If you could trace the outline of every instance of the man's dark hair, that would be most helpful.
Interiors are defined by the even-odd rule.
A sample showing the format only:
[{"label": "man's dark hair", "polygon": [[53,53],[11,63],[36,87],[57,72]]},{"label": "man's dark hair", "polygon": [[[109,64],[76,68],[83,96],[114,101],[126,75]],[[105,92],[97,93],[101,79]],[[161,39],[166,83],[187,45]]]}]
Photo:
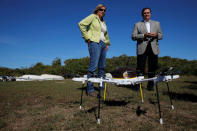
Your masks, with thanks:
[{"label": "man's dark hair", "polygon": [[151,9],[147,7],[145,8],[143,8],[141,12],[142,16],[143,16],[144,11],[147,9],[149,9],[150,10],[150,14],[151,13]]}]

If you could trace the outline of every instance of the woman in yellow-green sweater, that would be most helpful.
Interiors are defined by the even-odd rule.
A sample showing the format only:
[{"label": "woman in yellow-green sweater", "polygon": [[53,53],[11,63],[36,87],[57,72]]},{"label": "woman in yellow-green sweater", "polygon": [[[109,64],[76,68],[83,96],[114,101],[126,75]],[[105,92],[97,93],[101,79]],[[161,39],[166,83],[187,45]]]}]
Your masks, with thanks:
[{"label": "woman in yellow-green sweater", "polygon": [[[95,73],[98,66],[98,77],[104,77],[104,72],[106,61],[106,53],[110,44],[107,29],[106,24],[103,18],[105,14],[106,10],[106,6],[102,4],[99,4],[95,9],[93,14],[90,15],[79,22],[79,24],[78,24],[82,34],[82,36],[85,40],[88,46],[88,48],[90,56],[90,62],[87,75],[88,78],[95,76]],[[87,88],[86,92],[88,96],[97,96],[94,90],[93,84],[90,82],[87,83]],[[103,86],[101,89],[104,89],[104,83]]]}]

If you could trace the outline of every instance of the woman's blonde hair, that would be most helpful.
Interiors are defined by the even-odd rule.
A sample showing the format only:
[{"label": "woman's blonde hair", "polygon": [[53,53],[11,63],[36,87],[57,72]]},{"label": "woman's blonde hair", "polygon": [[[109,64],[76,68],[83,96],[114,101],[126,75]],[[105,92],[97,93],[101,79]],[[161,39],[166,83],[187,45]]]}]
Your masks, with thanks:
[{"label": "woman's blonde hair", "polygon": [[95,14],[97,14],[98,10],[102,8],[100,7],[105,7],[105,8],[107,7],[103,4],[98,4],[100,5],[97,5],[93,12]]}]

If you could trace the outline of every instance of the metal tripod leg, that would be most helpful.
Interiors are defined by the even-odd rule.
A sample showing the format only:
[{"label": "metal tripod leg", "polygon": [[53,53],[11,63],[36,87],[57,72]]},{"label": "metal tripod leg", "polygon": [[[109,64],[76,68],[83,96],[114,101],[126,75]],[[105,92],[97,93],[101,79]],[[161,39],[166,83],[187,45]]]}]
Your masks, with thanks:
[{"label": "metal tripod leg", "polygon": [[104,95],[103,98],[105,102],[106,97],[107,85],[107,83],[105,83]]},{"label": "metal tripod leg", "polygon": [[142,83],[139,84],[140,88],[141,96],[142,104],[144,101],[143,97],[142,86],[141,88]]},{"label": "metal tripod leg", "polygon": [[170,100],[172,111],[174,108],[171,97],[171,93],[169,89],[169,85],[168,82],[166,82],[168,90],[168,93]]},{"label": "metal tripod leg", "polygon": [[80,103],[80,107],[78,108],[82,109],[82,103],[83,93],[85,82],[83,82],[82,87],[81,98]]},{"label": "metal tripod leg", "polygon": [[156,89],[157,99],[159,111],[160,123],[161,124],[163,124],[163,121],[161,116],[160,103],[159,97],[158,88],[158,87],[156,83]]},{"label": "metal tripod leg", "polygon": [[99,99],[98,111],[98,115],[97,124],[100,124],[100,105],[101,93],[102,83],[101,81],[99,88],[99,97],[98,95]]}]

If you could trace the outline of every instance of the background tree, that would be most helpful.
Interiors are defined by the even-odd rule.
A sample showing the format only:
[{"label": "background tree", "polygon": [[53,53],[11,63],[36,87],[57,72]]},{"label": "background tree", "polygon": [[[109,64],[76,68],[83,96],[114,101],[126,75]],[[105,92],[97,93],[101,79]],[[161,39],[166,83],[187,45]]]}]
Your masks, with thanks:
[{"label": "background tree", "polygon": [[[32,74],[36,75],[47,74],[51,74],[64,76],[66,78],[70,78],[78,74],[82,76],[82,75],[87,74],[87,72],[89,65],[89,57],[83,57],[85,58],[73,59],[68,59],[64,61],[64,65],[62,66],[61,60],[60,58],[56,58],[52,61],[52,65],[45,65],[41,62],[39,62],[29,68],[24,68],[18,69],[20,68],[15,69],[11,69],[4,67],[0,67],[0,75],[4,75],[19,76],[26,74]],[[171,56],[166,56],[162,57],[159,57],[158,62],[158,72],[169,67],[174,67],[181,72],[181,75],[197,75],[197,60],[194,60],[190,61],[185,59],[173,58],[169,57]],[[136,64],[137,60],[136,61],[136,56],[128,56],[124,54],[118,57],[107,58],[106,61],[106,69],[105,67],[106,72],[112,72],[120,68],[136,68]]]}]

